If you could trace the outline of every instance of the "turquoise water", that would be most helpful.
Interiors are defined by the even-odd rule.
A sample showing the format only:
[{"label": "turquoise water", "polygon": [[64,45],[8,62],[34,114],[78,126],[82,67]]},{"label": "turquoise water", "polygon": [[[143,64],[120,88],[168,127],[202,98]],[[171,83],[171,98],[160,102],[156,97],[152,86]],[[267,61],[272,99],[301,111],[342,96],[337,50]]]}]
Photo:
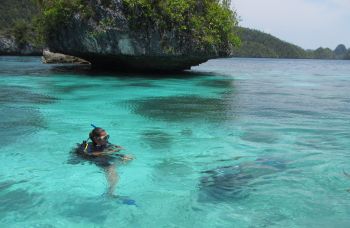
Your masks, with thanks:
[{"label": "turquoise water", "polygon": [[[224,59],[214,60],[195,68],[190,72],[178,75],[129,75],[91,72],[77,68],[43,65],[37,57],[0,57],[0,139],[0,227],[289,227],[350,227],[350,178],[345,174],[350,172],[350,62],[336,61],[242,59]],[[136,201],[136,205],[126,205],[119,200],[106,197],[107,182],[103,170],[93,164],[81,160],[70,153],[75,144],[86,139],[91,128],[90,123],[106,128],[111,136],[111,142],[124,146],[137,159],[127,164],[117,162],[119,181],[115,194],[128,197]]]}]

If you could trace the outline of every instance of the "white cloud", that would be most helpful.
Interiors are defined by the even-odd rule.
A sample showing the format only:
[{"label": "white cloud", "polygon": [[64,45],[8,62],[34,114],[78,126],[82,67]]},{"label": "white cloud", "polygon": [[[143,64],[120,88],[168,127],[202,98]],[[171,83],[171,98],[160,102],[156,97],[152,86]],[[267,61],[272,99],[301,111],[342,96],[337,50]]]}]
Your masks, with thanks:
[{"label": "white cloud", "polygon": [[310,48],[314,49],[320,46],[333,48],[341,42],[350,47],[350,30],[349,26],[350,18],[350,0],[233,0],[233,6],[242,20],[240,24],[246,27],[255,28],[272,34],[282,39],[296,44],[305,48]]}]

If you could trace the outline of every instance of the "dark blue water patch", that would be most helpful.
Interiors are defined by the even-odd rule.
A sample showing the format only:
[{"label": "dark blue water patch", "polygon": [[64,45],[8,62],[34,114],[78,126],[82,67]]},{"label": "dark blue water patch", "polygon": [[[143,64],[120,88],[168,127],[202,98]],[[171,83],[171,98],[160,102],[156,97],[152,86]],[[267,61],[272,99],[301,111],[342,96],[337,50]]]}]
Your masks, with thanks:
[{"label": "dark blue water patch", "polygon": [[283,111],[289,113],[294,114],[300,116],[308,116],[317,117],[321,117],[321,113],[319,112],[308,110],[285,110]]},{"label": "dark blue water patch", "polygon": [[23,108],[17,107],[19,108],[4,106],[0,106],[0,137],[1,139],[0,148],[9,144],[14,143],[23,139],[27,136],[34,134],[39,130],[45,128],[46,125],[42,116],[38,110],[30,108]]},{"label": "dark blue water patch", "polygon": [[24,180],[17,181],[9,180],[8,181],[4,181],[0,182],[0,192],[15,186],[23,183],[28,182]]},{"label": "dark blue water patch", "polygon": [[153,166],[154,170],[155,179],[159,180],[163,180],[170,181],[175,180],[172,178],[184,178],[189,175],[192,174],[193,170],[191,166],[180,160],[174,159],[162,159],[157,163]]},{"label": "dark blue water patch", "polygon": [[350,103],[350,99],[346,98],[345,99],[341,99],[342,102],[346,103]]},{"label": "dark blue water patch", "polygon": [[282,89],[281,92],[256,92],[255,95],[260,95],[265,97],[268,96],[294,96],[294,94],[293,94],[282,92]]},{"label": "dark blue water patch", "polygon": [[276,135],[272,132],[265,132],[254,130],[247,130],[249,131],[245,131],[240,137],[242,139],[246,141],[254,142],[258,143],[262,143],[271,144],[278,142],[278,136]]},{"label": "dark blue water patch", "polygon": [[203,120],[211,122],[218,122],[227,120],[231,116],[227,114],[230,106],[222,99],[216,98],[210,98],[191,95],[189,96],[181,96],[159,97],[155,97],[142,100],[133,100],[129,101],[130,107],[134,113],[147,118],[151,119],[164,121],[171,122],[187,121],[196,120]]},{"label": "dark blue water patch", "polygon": [[193,135],[193,130],[188,128],[184,128],[186,129],[182,129],[180,133],[181,135],[185,137],[189,137]]},{"label": "dark blue water patch", "polygon": [[341,137],[337,137],[336,135],[332,134],[328,134],[320,135],[316,133],[313,135],[307,135],[303,137],[300,137],[295,143],[296,145],[310,149],[315,149],[323,151],[331,150],[335,152],[337,150],[344,150],[344,146],[342,142],[341,141]]},{"label": "dark blue water patch", "polygon": [[108,198],[103,196],[97,197],[86,198],[74,196],[70,196],[56,206],[59,208],[59,214],[64,217],[80,223],[84,221],[102,225],[112,210],[115,210],[115,207],[121,204],[119,199]]},{"label": "dark blue water patch", "polygon": [[155,149],[166,149],[171,147],[173,140],[173,136],[165,132],[158,130],[147,130],[141,133],[141,141],[144,142],[152,148]]},{"label": "dark blue water patch", "polygon": [[96,85],[89,84],[83,83],[84,84],[79,84],[63,85],[52,85],[52,83],[46,83],[48,84],[44,86],[47,88],[53,87],[52,88],[52,90],[56,91],[59,93],[64,93],[64,94],[77,92],[83,90],[89,89],[93,89],[96,88]]},{"label": "dark blue water patch", "polygon": [[24,219],[34,215],[34,209],[42,204],[43,200],[40,194],[30,192],[25,189],[16,187],[19,184],[24,182],[22,181],[4,181],[0,183],[0,219],[4,218],[11,213],[21,213],[17,216]]},{"label": "dark blue water patch", "polygon": [[145,88],[149,88],[160,87],[150,82],[132,82],[134,83],[130,83],[125,86],[132,87],[138,87]]},{"label": "dark blue water patch", "polygon": [[0,104],[49,104],[54,102],[58,99],[53,97],[46,95],[40,94],[32,92],[29,88],[25,87],[17,86],[1,86],[0,89]]},{"label": "dark blue water patch", "polygon": [[42,64],[41,59],[40,57],[18,57],[0,56],[0,75],[8,75],[14,77],[18,76],[21,77],[29,76],[42,77],[48,77],[51,73],[51,71],[52,65]]},{"label": "dark blue water patch", "polygon": [[[255,183],[254,187],[250,184],[258,178],[266,176],[283,171],[287,168],[287,163],[283,160],[268,158],[261,158],[251,162],[246,162],[234,165],[229,165],[220,167],[202,172],[204,175],[200,180],[198,201],[203,203],[212,202],[221,202],[244,199],[249,196],[249,192],[258,186]],[[260,184],[267,183],[269,182],[265,180],[264,182],[260,182]]]},{"label": "dark blue water patch", "polygon": [[219,88],[226,89],[233,88],[233,80],[231,79],[203,79],[202,81],[197,84],[197,85],[202,86],[213,88]]}]

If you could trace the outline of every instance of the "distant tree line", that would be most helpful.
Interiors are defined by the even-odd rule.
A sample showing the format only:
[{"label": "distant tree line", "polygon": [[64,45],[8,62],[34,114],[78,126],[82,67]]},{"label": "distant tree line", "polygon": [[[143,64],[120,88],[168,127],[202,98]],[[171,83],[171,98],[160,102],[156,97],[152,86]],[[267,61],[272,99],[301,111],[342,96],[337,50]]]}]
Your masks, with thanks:
[{"label": "distant tree line", "polygon": [[257,30],[240,27],[238,30],[238,34],[241,38],[242,42],[241,46],[233,49],[232,54],[233,57],[239,57],[262,58],[285,58],[308,59],[350,59],[350,49],[347,49],[345,45],[341,44],[337,46],[335,50],[332,50],[328,48],[323,48],[321,47],[315,50],[306,50],[293,44],[283,41],[271,35]]}]

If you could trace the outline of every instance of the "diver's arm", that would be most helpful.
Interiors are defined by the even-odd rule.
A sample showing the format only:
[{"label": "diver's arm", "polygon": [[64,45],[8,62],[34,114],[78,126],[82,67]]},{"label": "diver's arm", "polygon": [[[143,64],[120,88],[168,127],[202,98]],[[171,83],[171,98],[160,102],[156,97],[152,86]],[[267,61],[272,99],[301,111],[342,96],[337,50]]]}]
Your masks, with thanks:
[{"label": "diver's arm", "polygon": [[125,148],[124,147],[112,144],[111,145],[110,147],[113,149],[118,150],[117,152],[121,150],[125,150]]},{"label": "diver's arm", "polygon": [[93,152],[89,155],[96,156],[114,155],[119,157],[123,160],[133,160],[133,157],[129,155],[119,154],[117,154],[115,153],[120,151],[118,150],[116,151],[109,151],[105,152],[107,151],[99,152]]},{"label": "diver's arm", "polygon": [[120,152],[117,150],[107,150],[103,151],[95,151],[90,153],[86,153],[86,154],[94,156],[98,156],[111,155],[117,153],[115,152]]},{"label": "diver's arm", "polygon": [[93,152],[91,153],[88,154],[94,156],[98,156],[107,155],[105,153],[101,152]]}]

